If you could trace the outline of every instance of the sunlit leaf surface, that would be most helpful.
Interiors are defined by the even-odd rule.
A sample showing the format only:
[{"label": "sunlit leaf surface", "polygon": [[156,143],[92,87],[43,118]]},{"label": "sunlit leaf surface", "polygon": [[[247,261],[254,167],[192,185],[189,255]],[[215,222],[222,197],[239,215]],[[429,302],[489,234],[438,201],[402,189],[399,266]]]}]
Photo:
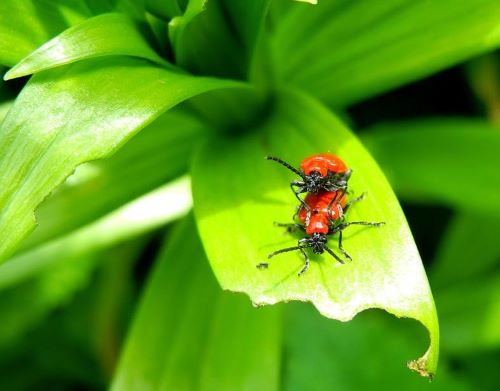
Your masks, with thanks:
[{"label": "sunlit leaf surface", "polygon": [[5,76],[6,80],[27,75],[57,66],[88,58],[113,55],[126,55],[144,58],[163,65],[168,64],[151,49],[140,33],[137,27],[127,16],[117,13],[108,13],[88,19],[82,23],[68,29],[42,46],[15,65]]},{"label": "sunlit leaf surface", "polygon": [[[162,115],[135,136],[122,148],[110,158],[82,164],[36,211],[38,226],[28,238],[21,245],[18,251],[23,251],[47,240],[56,238],[95,220],[140,196],[162,185],[187,171],[190,157],[198,139],[203,137],[207,128],[193,117],[174,109]],[[87,202],[90,198],[94,202]]]},{"label": "sunlit leaf surface", "polygon": [[[255,304],[260,305],[292,300],[311,301],[324,316],[347,321],[366,308],[381,308],[400,317],[410,317],[418,320],[427,327],[431,338],[430,348],[424,356],[408,365],[425,376],[435,372],[438,354],[438,325],[433,300],[420,258],[399,203],[385,178],[375,162],[355,137],[332,113],[309,97],[293,92],[282,92],[276,99],[274,110],[259,132],[241,140],[212,140],[200,153],[193,165],[193,188],[195,211],[202,240],[214,271],[223,288],[248,294]],[[263,159],[268,154],[279,156],[297,166],[301,159],[313,153],[326,151],[337,153],[353,169],[352,188],[356,193],[367,192],[367,198],[355,205],[349,213],[349,220],[385,221],[386,225],[379,228],[350,228],[344,232],[344,246],[353,258],[353,262],[341,265],[327,254],[314,257],[310,270],[298,277],[303,261],[299,253],[286,253],[271,259],[268,270],[259,270],[255,265],[267,259],[267,255],[275,250],[295,245],[298,239],[273,226],[273,222],[291,222],[297,202],[287,185],[293,177],[286,169]],[[331,238],[330,247],[336,251],[335,238]]]},{"label": "sunlit leaf surface", "polygon": [[33,211],[54,188],[65,180],[79,164],[108,156],[114,152],[138,131],[174,105],[193,96],[213,89],[234,86],[234,82],[205,78],[198,78],[151,66],[147,61],[129,58],[115,57],[77,63],[38,74],[33,77],[20,95],[0,128],[0,229],[0,259],[5,259],[35,226]]},{"label": "sunlit leaf surface", "polygon": [[44,2],[28,0],[1,0],[0,5],[0,64],[12,66],[35,49],[70,26],[81,22],[91,15],[89,9],[80,0],[53,0]]}]

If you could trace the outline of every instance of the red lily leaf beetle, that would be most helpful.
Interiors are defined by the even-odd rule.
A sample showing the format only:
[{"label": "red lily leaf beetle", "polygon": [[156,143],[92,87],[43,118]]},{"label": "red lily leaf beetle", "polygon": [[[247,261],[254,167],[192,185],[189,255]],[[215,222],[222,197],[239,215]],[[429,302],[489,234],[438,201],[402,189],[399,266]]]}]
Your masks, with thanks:
[{"label": "red lily leaf beetle", "polygon": [[331,222],[339,219],[343,217],[343,209],[346,205],[346,197],[345,193],[335,192],[321,192],[316,194],[310,193],[305,197],[305,203],[312,209],[307,209],[300,205],[297,215],[299,220],[305,227],[306,234],[311,235],[315,233],[321,233],[328,234]]},{"label": "red lily leaf beetle", "polygon": [[334,192],[340,190],[347,193],[347,184],[352,172],[340,158],[332,154],[326,153],[320,153],[308,157],[303,160],[300,165],[300,170],[293,167],[288,163],[279,158],[271,156],[266,156],[266,159],[276,161],[296,174],[303,180],[294,180],[289,184],[293,192],[302,205],[307,208],[307,203],[298,195],[306,192],[316,194],[321,191]]},{"label": "red lily leaf beetle", "polygon": [[[335,259],[342,264],[346,262],[341,258],[332,250],[327,245],[328,237],[338,233],[338,249],[347,260],[351,261],[352,259],[342,246],[342,231],[346,228],[352,225],[363,225],[377,227],[383,225],[383,222],[372,222],[362,221],[346,222],[344,214],[354,202],[361,200],[365,195],[358,197],[346,204],[345,192],[337,191],[339,192],[321,192],[317,194],[308,194],[305,199],[306,207],[301,206],[297,214],[300,223],[290,224],[285,224],[277,223],[278,226],[286,227],[290,233],[298,229],[304,231],[307,236],[298,240],[297,246],[280,249],[268,255],[269,259],[279,254],[291,251],[299,250],[302,254],[304,258],[304,266],[298,274],[300,276],[309,269],[310,261],[304,249],[310,248],[314,254],[321,254],[326,251]],[[261,263],[256,266],[262,270],[268,267],[268,263]]]}]

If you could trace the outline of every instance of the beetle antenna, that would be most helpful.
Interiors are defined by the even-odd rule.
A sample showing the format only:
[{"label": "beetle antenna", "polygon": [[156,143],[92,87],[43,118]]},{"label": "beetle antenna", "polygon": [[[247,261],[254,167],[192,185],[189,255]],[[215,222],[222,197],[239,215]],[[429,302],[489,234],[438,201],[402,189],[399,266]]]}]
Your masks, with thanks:
[{"label": "beetle antenna", "polygon": [[276,251],[268,255],[268,260],[276,255],[286,252],[298,250],[309,247],[307,246],[294,246],[292,247],[284,248]]},{"label": "beetle antenna", "polygon": [[304,178],[304,174],[286,162],[279,158],[272,156],[265,156],[266,160],[271,160],[279,163],[288,169],[292,171],[296,174],[302,178]]}]

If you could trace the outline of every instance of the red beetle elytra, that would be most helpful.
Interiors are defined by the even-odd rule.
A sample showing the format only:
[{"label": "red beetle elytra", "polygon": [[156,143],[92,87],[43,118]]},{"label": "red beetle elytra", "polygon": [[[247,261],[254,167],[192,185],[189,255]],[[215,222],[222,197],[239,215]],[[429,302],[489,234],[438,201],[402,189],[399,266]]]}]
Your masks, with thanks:
[{"label": "red beetle elytra", "polygon": [[299,221],[305,226],[306,234],[311,235],[315,233],[321,233],[328,234],[331,222],[342,218],[344,213],[343,209],[346,205],[346,197],[345,193],[337,192],[321,192],[317,194],[309,193],[305,199],[305,203],[309,206],[309,210],[302,206],[301,205],[297,213]]},{"label": "red beetle elytra", "polygon": [[344,162],[338,157],[332,154],[326,153],[320,153],[306,158],[301,162],[300,166],[305,175],[310,175],[314,172],[319,172],[322,177],[327,177],[329,173],[345,173],[348,169]]},{"label": "red beetle elytra", "polygon": [[271,156],[266,156],[266,159],[275,161],[281,164],[302,178],[302,180],[294,180],[289,184],[293,192],[302,205],[307,208],[307,203],[298,195],[305,192],[316,194],[321,191],[334,192],[340,190],[347,193],[347,184],[352,172],[340,158],[330,153],[319,153],[306,158],[300,163],[300,170],[293,167],[288,163],[279,158]]},{"label": "red beetle elytra", "polygon": [[[385,224],[382,222],[369,222],[363,221],[345,222],[344,214],[354,202],[362,199],[363,195],[357,198],[353,199],[350,203],[346,203],[345,192],[337,191],[339,192],[321,192],[316,195],[310,194],[305,198],[306,208],[301,206],[298,212],[298,218],[301,223],[291,224],[278,224],[276,225],[286,227],[290,232],[299,229],[305,232],[307,236],[298,240],[297,246],[280,249],[268,255],[269,259],[279,254],[291,251],[299,250],[302,254],[304,258],[304,265],[298,275],[302,275],[309,267],[310,262],[305,251],[306,248],[310,248],[314,254],[322,254],[325,250],[340,263],[345,262],[327,246],[328,237],[337,233],[339,234],[338,241],[338,246],[339,250],[347,260],[352,260],[348,253],[343,249],[342,242],[342,231],[346,228],[352,225],[356,225],[379,226]],[[256,266],[259,268],[267,268],[269,263],[261,263]]]}]

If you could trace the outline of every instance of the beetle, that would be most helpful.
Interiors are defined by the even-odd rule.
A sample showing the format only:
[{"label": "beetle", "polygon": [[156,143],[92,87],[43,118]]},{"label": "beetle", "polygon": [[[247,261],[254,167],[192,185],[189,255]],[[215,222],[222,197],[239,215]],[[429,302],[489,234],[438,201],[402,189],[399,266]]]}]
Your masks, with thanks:
[{"label": "beetle", "polygon": [[[296,250],[300,251],[304,258],[304,266],[297,275],[300,276],[309,269],[310,261],[306,253],[305,249],[310,248],[314,254],[323,254],[325,251],[340,263],[345,263],[327,244],[329,237],[337,233],[339,234],[338,241],[338,246],[339,250],[348,261],[352,261],[351,257],[344,249],[342,245],[342,231],[346,228],[352,225],[361,225],[378,227],[386,223],[382,222],[354,221],[350,222],[345,221],[345,213],[352,204],[363,199],[364,194],[347,203],[345,192],[321,192],[317,194],[310,193],[306,196],[305,201],[307,208],[300,206],[297,215],[299,223],[286,224],[278,223],[275,225],[287,228],[289,232],[300,230],[304,232],[306,236],[298,240],[297,245],[285,248],[275,251],[268,255],[269,259],[279,254]],[[263,269],[268,268],[268,263],[264,262],[257,265],[258,268]]]},{"label": "beetle", "polygon": [[309,156],[301,161],[300,166],[300,170],[293,167],[288,163],[278,157],[270,156],[266,156],[266,160],[271,160],[277,162],[301,177],[301,180],[295,180],[290,183],[290,188],[303,207],[308,208],[307,203],[298,195],[306,192],[308,193],[317,194],[322,191],[332,192],[336,192],[340,190],[346,194],[348,181],[353,171],[337,156],[329,153],[320,153]]}]

